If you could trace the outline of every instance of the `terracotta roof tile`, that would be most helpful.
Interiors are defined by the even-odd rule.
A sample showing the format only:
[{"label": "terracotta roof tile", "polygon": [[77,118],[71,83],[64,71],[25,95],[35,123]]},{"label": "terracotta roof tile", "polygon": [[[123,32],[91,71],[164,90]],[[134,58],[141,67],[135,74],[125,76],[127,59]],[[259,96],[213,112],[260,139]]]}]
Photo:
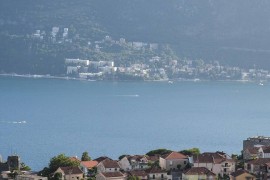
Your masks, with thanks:
[{"label": "terracotta roof tile", "polygon": [[188,157],[181,153],[176,152],[173,152],[166,154],[163,156],[162,157],[167,160],[176,159],[187,159]]},{"label": "terracotta roof tile", "polygon": [[236,171],[232,173],[231,172],[231,176],[236,177],[245,173],[248,173],[249,175],[249,172],[245,170],[238,170]]},{"label": "terracotta roof tile", "polygon": [[124,177],[124,174],[120,172],[105,172],[101,173],[101,174],[108,178],[109,177]]},{"label": "terracotta roof tile", "polygon": [[143,170],[132,170],[134,171],[130,171],[129,174],[132,176],[138,176],[139,178],[139,176],[143,177],[147,176],[147,173]]},{"label": "terracotta roof tile", "polygon": [[162,170],[162,169],[157,167],[153,167],[144,171],[147,173],[166,173],[166,170]]},{"label": "terracotta roof tile", "polygon": [[65,174],[82,174],[83,173],[82,170],[78,167],[59,167],[64,173]]},{"label": "terracotta roof tile", "polygon": [[90,169],[97,166],[98,162],[96,161],[81,161],[81,164],[86,167]]},{"label": "terracotta roof tile", "polygon": [[260,158],[246,162],[249,164],[259,165],[263,165],[269,163],[270,163],[270,158]]},{"label": "terracotta roof tile", "polygon": [[215,174],[211,171],[204,167],[192,167],[192,168],[185,171],[184,174],[187,175],[205,175],[210,176],[214,176],[217,174]]},{"label": "terracotta roof tile", "polygon": [[266,153],[270,153],[270,146],[264,146],[263,148],[263,152]]},{"label": "terracotta roof tile", "polygon": [[221,152],[222,153],[218,152],[213,153],[211,152],[205,152],[207,153],[203,153],[196,156],[194,156],[194,163],[214,163],[219,164],[223,162],[224,161],[232,161],[234,160],[230,159],[227,158],[225,153]]},{"label": "terracotta roof tile", "polygon": [[106,159],[101,162],[104,166],[106,168],[120,168],[120,167],[117,161],[108,159]]}]

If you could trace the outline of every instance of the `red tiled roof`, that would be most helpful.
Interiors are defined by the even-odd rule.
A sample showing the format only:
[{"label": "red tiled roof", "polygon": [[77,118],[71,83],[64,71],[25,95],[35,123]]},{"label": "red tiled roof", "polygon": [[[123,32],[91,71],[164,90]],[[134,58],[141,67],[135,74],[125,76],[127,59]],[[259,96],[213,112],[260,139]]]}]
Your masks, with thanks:
[{"label": "red tiled roof", "polygon": [[[245,170],[238,170],[236,171],[232,173],[231,172],[231,176],[236,177],[241,175],[245,173],[248,173],[249,175],[249,172]],[[250,173],[250,175],[251,175],[251,174]]]},{"label": "red tiled roof", "polygon": [[210,176],[214,176],[217,174],[215,174],[211,171],[204,167],[192,167],[192,168],[185,171],[184,174],[187,175],[205,175]]},{"label": "red tiled roof", "polygon": [[98,162],[96,161],[81,161],[81,164],[86,167],[90,169],[97,166]]},{"label": "red tiled roof", "polygon": [[263,152],[266,153],[270,153],[270,146],[264,146],[263,148]]},{"label": "red tiled roof", "polygon": [[162,170],[162,169],[157,167],[153,167],[144,171],[147,173],[166,173],[166,170]]},{"label": "red tiled roof", "polygon": [[82,170],[78,167],[59,167],[64,173],[65,174],[83,174]]},{"label": "red tiled roof", "polygon": [[106,168],[120,168],[120,167],[117,161],[108,159],[106,159],[101,162],[104,166]]},{"label": "red tiled roof", "polygon": [[269,163],[270,163],[270,158],[257,158],[259,159],[252,160],[246,163],[250,164],[259,165],[263,165]]},{"label": "red tiled roof", "polygon": [[129,174],[132,176],[137,176],[140,177],[138,176],[143,177],[147,176],[147,174],[144,170],[132,170],[134,171],[130,171]]},{"label": "red tiled roof", "polygon": [[231,159],[227,159],[226,155],[225,153],[215,152],[216,153],[205,152],[207,153],[203,153],[196,156],[194,156],[194,163],[214,163],[219,164],[223,162],[224,161],[234,161]]},{"label": "red tiled roof", "polygon": [[167,160],[178,159],[187,159],[187,155],[186,157],[184,154],[176,152],[172,152],[170,153],[169,153],[163,156],[163,158]]},{"label": "red tiled roof", "polygon": [[105,172],[101,173],[102,175],[108,178],[109,177],[124,177],[124,174],[120,172]]}]

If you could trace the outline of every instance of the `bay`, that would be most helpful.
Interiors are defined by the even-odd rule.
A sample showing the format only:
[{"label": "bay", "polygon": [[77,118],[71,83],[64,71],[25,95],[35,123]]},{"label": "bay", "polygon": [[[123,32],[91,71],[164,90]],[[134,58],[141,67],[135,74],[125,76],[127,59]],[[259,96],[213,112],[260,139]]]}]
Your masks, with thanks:
[{"label": "bay", "polygon": [[262,135],[269,136],[270,99],[270,85],[260,86],[256,83],[230,82],[175,82],[171,84],[164,82],[97,82],[51,79],[36,79],[13,77],[0,77],[0,152],[4,160],[10,155],[15,153],[19,155],[23,161],[34,170],[40,170],[48,164],[50,158],[61,153],[71,156],[81,156],[82,152],[88,151],[92,158],[105,155],[115,159],[124,154],[144,154],[150,150],[158,148],[166,148],[179,151],[187,148],[198,147],[202,151],[224,151],[230,154],[235,153],[240,154],[242,147],[242,141],[248,137],[256,135]]}]

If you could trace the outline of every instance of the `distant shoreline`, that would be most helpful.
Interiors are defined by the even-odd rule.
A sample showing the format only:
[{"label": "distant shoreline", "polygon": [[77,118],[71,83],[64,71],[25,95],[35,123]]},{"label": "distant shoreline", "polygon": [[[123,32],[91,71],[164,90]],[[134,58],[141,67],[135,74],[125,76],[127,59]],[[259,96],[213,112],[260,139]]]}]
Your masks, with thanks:
[{"label": "distant shoreline", "polygon": [[[0,76],[11,77],[20,77],[24,78],[41,79],[54,79],[67,80],[86,81],[109,81],[107,80],[92,80],[88,79],[71,77],[67,76],[57,76],[47,75],[29,74],[25,74],[7,73],[2,73]],[[170,83],[177,82],[211,82],[209,81],[216,82],[232,82],[251,83],[255,83],[259,81],[253,80],[203,80],[199,79],[195,78],[197,79],[175,79],[157,80],[144,80],[140,82],[166,82]],[[130,80],[115,80],[115,82],[136,82],[138,81]]]}]

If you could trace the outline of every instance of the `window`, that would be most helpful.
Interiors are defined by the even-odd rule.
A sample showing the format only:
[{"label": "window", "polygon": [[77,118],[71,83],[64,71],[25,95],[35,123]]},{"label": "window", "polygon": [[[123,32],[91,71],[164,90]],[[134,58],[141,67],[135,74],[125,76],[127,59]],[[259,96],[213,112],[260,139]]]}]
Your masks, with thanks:
[{"label": "window", "polygon": [[186,161],[184,161],[184,164],[186,164]]},{"label": "window", "polygon": [[117,168],[115,168],[115,171],[117,171]]},{"label": "window", "polygon": [[155,175],[153,175],[153,179],[155,179]]},{"label": "window", "polygon": [[169,161],[169,165],[172,166],[173,164],[173,162],[171,161]]},{"label": "window", "polygon": [[161,174],[161,178],[164,178],[164,176],[165,175]]}]

